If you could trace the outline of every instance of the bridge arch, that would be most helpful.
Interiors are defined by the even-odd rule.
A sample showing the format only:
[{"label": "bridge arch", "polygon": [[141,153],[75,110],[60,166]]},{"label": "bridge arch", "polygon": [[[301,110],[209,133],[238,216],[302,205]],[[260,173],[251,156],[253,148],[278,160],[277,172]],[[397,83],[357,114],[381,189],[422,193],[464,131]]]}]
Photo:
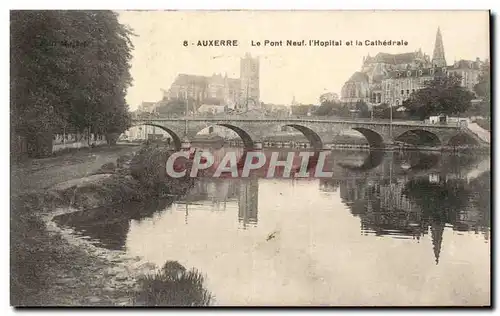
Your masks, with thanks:
[{"label": "bridge arch", "polygon": [[312,148],[319,150],[323,149],[323,143],[320,137],[316,132],[309,128],[305,126],[297,124],[288,124],[283,126],[284,127],[291,127],[301,132],[306,138],[310,143]]},{"label": "bridge arch", "polygon": [[441,141],[439,137],[435,133],[422,129],[413,129],[406,131],[401,134],[394,139],[396,141],[400,141],[408,144],[415,145],[422,145],[433,146],[433,147],[441,145]]},{"label": "bridge arch", "polygon": [[242,140],[245,148],[249,149],[253,149],[254,147],[254,141],[248,132],[247,132],[243,129],[237,126],[227,123],[220,123],[218,124],[214,124],[211,126],[216,125],[228,128],[236,133]]},{"label": "bridge arch", "polygon": [[352,129],[357,131],[363,135],[367,140],[370,147],[373,148],[382,148],[384,143],[384,140],[382,136],[378,133],[372,130],[367,128],[357,127],[353,127]]},{"label": "bridge arch", "polygon": [[172,138],[174,147],[176,150],[180,150],[182,142],[178,134],[169,128],[161,125],[151,123],[143,122],[139,122],[137,123],[132,125],[131,127],[138,126],[146,125],[149,126],[153,126],[161,129],[167,132]]}]

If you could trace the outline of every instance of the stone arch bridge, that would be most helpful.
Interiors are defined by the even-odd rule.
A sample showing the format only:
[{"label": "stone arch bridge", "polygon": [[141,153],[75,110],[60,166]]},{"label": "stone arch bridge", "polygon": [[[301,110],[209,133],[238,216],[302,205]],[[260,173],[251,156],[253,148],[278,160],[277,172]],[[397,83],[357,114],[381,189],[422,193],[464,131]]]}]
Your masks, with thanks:
[{"label": "stone arch bridge", "polygon": [[478,145],[482,144],[480,139],[466,128],[451,124],[447,125],[429,124],[412,121],[388,121],[354,120],[334,120],[303,118],[277,119],[255,118],[180,118],[165,118],[133,119],[133,125],[147,125],[161,128],[170,134],[176,147],[181,148],[182,142],[192,140],[197,133],[208,127],[217,125],[231,129],[238,134],[246,148],[260,148],[266,137],[271,136],[280,131],[286,126],[291,127],[299,131],[307,138],[312,148],[320,150],[324,148],[323,139],[327,136],[337,135],[346,130],[356,130],[365,136],[371,148],[384,148],[397,142],[409,134],[420,139],[420,143],[425,146],[438,147],[450,145],[454,139],[465,137],[474,141]]}]

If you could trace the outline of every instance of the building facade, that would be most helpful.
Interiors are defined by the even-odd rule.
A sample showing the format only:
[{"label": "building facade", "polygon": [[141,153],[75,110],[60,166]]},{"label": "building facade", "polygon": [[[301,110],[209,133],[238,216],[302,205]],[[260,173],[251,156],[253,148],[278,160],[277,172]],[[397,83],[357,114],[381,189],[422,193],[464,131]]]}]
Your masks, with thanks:
[{"label": "building facade", "polygon": [[372,97],[369,102],[376,105],[381,103],[385,103],[394,106],[402,105],[405,100],[409,98],[411,94],[417,90],[424,88],[427,81],[431,80],[435,75],[442,75],[447,73],[447,67],[438,68],[433,66],[429,68],[411,69],[399,71],[398,70],[389,72],[386,77],[382,80],[380,85],[381,89],[374,89],[371,94],[377,97]]},{"label": "building facade", "polygon": [[354,73],[344,85],[341,91],[341,101],[345,103],[355,103],[361,101],[366,102],[369,106],[378,105],[385,103],[391,106],[401,105],[409,97],[412,92],[425,87],[426,82],[439,75],[450,75],[454,73],[462,76],[462,86],[472,91],[478,80],[481,63],[478,57],[475,61],[460,60],[449,67],[446,62],[444,46],[441,32],[438,27],[432,58],[419,49],[418,51],[399,54],[378,53],[374,58],[369,55],[363,58],[361,70]]},{"label": "building facade", "polygon": [[479,81],[479,76],[483,62],[482,63],[478,57],[475,61],[461,60],[457,61],[451,66],[447,68],[450,73],[453,73],[461,76],[462,80],[461,86],[465,87],[471,91],[473,91],[474,87]]},{"label": "building facade", "polygon": [[228,78],[227,73],[223,76],[220,74],[214,74],[210,77],[185,74],[179,74],[174,81],[168,91],[164,91],[164,99],[171,99],[192,100],[200,104],[208,102],[222,104],[235,104],[239,98],[240,92],[240,79]]}]

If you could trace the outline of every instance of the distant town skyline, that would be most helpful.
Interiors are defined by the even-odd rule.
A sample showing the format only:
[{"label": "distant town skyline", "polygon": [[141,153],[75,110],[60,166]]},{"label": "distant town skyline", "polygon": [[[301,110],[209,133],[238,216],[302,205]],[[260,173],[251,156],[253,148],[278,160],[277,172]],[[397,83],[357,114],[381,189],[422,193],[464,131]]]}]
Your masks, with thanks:
[{"label": "distant town skyline", "polygon": [[[132,37],[134,47],[131,73],[133,78],[133,86],[128,89],[127,100],[131,110],[135,110],[142,101],[159,101],[162,97],[162,88],[167,91],[179,73],[210,76],[214,73],[226,74],[232,78],[240,78],[239,59],[247,53],[260,58],[260,100],[266,103],[290,104],[294,97],[299,104],[317,103],[321,94],[331,92],[339,94],[344,83],[353,73],[361,68],[363,57],[369,54],[373,56],[380,52],[391,53],[415,52],[419,49],[432,56],[437,28],[441,29],[448,65],[459,59],[475,60],[478,56],[482,60],[489,58],[489,15],[487,11],[330,11],[302,11],[297,12],[277,11],[213,11],[209,12],[157,11],[119,11],[120,22],[129,25],[137,36]],[[313,46],[299,47],[262,46],[265,40],[274,41],[328,40],[343,41],[342,46],[326,47]],[[219,40],[238,40],[239,47],[196,47],[197,40]],[[373,41],[381,40],[406,41],[407,46],[364,46],[366,40]],[[347,46],[346,41],[363,41],[363,46]],[[261,42],[261,46],[252,46],[252,41]]]}]

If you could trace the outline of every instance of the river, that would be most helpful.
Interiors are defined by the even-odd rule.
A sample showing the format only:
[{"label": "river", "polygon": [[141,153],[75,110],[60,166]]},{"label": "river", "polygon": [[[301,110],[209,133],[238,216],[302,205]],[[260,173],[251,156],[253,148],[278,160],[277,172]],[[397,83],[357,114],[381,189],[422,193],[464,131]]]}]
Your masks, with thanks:
[{"label": "river", "polygon": [[[138,256],[160,266],[167,260],[176,260],[188,268],[194,267],[206,275],[206,286],[215,297],[215,305],[332,305],[336,306],[411,305],[488,305],[490,301],[490,158],[413,152],[408,153],[358,152],[333,151],[325,166],[334,172],[330,179],[301,179],[252,177],[244,179],[218,179],[207,176],[198,179],[194,186],[183,196],[142,203],[132,203],[114,207],[114,212],[81,212],[59,216],[55,219],[60,225],[71,227],[80,235],[86,236],[104,248],[123,251],[132,256]],[[217,157],[224,153],[222,149],[214,152]]]}]

